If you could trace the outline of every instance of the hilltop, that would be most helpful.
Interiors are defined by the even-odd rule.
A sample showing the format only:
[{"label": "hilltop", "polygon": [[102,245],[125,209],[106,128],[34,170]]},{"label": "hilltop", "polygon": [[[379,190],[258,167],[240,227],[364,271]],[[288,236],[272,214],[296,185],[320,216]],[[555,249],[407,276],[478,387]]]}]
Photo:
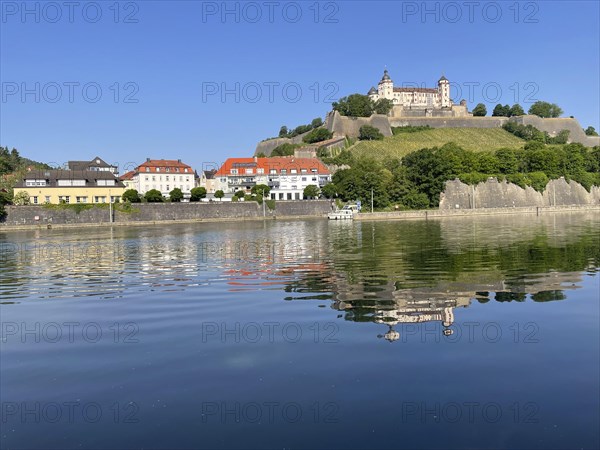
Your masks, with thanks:
[{"label": "hilltop", "polygon": [[413,132],[401,132],[380,140],[366,141],[358,141],[350,150],[356,155],[369,155],[381,160],[395,158],[401,158],[409,153],[423,148],[440,147],[446,143],[453,142],[466,150],[477,151],[492,151],[502,148],[522,148],[526,142],[501,128],[432,128]]}]

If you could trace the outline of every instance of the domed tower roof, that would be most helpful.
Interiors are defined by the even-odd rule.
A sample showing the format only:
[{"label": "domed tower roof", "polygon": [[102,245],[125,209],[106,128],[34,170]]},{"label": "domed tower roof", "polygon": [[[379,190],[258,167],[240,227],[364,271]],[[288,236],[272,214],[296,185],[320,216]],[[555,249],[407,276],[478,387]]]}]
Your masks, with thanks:
[{"label": "domed tower roof", "polygon": [[368,95],[371,95],[376,94],[379,92],[373,87],[371,87],[370,91],[369,89]]},{"label": "domed tower roof", "polygon": [[388,71],[386,68],[384,71],[384,74],[381,80],[382,82],[385,81],[391,81],[391,79],[388,73]]},{"label": "domed tower roof", "polygon": [[443,74],[440,79],[439,78],[438,83],[440,83],[444,81],[448,82],[448,80]]}]

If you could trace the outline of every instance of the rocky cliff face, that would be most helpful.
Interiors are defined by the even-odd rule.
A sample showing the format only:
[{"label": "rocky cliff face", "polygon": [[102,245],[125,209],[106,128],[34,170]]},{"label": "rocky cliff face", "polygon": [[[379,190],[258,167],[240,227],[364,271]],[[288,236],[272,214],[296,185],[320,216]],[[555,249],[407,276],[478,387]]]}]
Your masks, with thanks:
[{"label": "rocky cliff face", "polygon": [[567,182],[564,178],[550,181],[543,193],[535,191],[532,187],[522,188],[514,184],[505,181],[499,182],[494,178],[490,178],[487,182],[474,185],[467,185],[458,180],[448,181],[444,192],[441,196],[439,209],[447,209],[495,208],[539,206],[574,205],[600,205],[600,187],[594,185],[589,192],[577,182],[571,181]]}]

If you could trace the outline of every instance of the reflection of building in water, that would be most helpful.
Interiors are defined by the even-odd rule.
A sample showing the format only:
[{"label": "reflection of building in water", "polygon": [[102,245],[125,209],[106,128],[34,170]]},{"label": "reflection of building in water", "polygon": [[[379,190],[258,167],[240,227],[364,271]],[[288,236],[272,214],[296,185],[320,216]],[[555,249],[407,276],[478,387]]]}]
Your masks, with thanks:
[{"label": "reflection of building in water", "polygon": [[389,329],[382,337],[391,342],[400,339],[400,333],[393,328],[398,324],[419,324],[427,322],[439,322],[443,328],[442,332],[446,337],[453,333],[451,327],[454,323],[454,308],[461,307],[469,307],[472,297],[467,293],[450,293],[416,289],[407,291],[401,290],[388,292],[389,300],[383,300],[378,297],[369,299],[366,295],[352,298],[345,293],[344,300],[335,300],[332,306],[335,310],[346,311],[346,320],[361,322],[373,322],[388,325]]}]

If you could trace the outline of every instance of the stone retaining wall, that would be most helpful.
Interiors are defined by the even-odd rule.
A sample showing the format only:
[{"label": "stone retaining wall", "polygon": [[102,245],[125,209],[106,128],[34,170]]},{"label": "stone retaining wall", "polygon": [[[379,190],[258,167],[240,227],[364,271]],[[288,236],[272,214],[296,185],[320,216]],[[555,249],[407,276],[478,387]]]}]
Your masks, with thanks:
[{"label": "stone retaining wall", "polygon": [[[255,202],[168,203],[149,203],[133,204],[130,212],[113,211],[113,223],[117,224],[186,221],[219,220],[238,220],[259,219],[263,218],[263,214],[269,218],[325,216],[331,209],[331,201],[323,200],[308,200],[303,201],[284,201],[275,203],[275,209],[271,211],[268,207],[259,205]],[[77,212],[73,208],[51,207],[46,207],[40,206],[6,206],[7,215],[0,221],[0,229],[10,227],[60,225],[101,225],[110,223],[110,213],[108,205],[97,206]]]}]

